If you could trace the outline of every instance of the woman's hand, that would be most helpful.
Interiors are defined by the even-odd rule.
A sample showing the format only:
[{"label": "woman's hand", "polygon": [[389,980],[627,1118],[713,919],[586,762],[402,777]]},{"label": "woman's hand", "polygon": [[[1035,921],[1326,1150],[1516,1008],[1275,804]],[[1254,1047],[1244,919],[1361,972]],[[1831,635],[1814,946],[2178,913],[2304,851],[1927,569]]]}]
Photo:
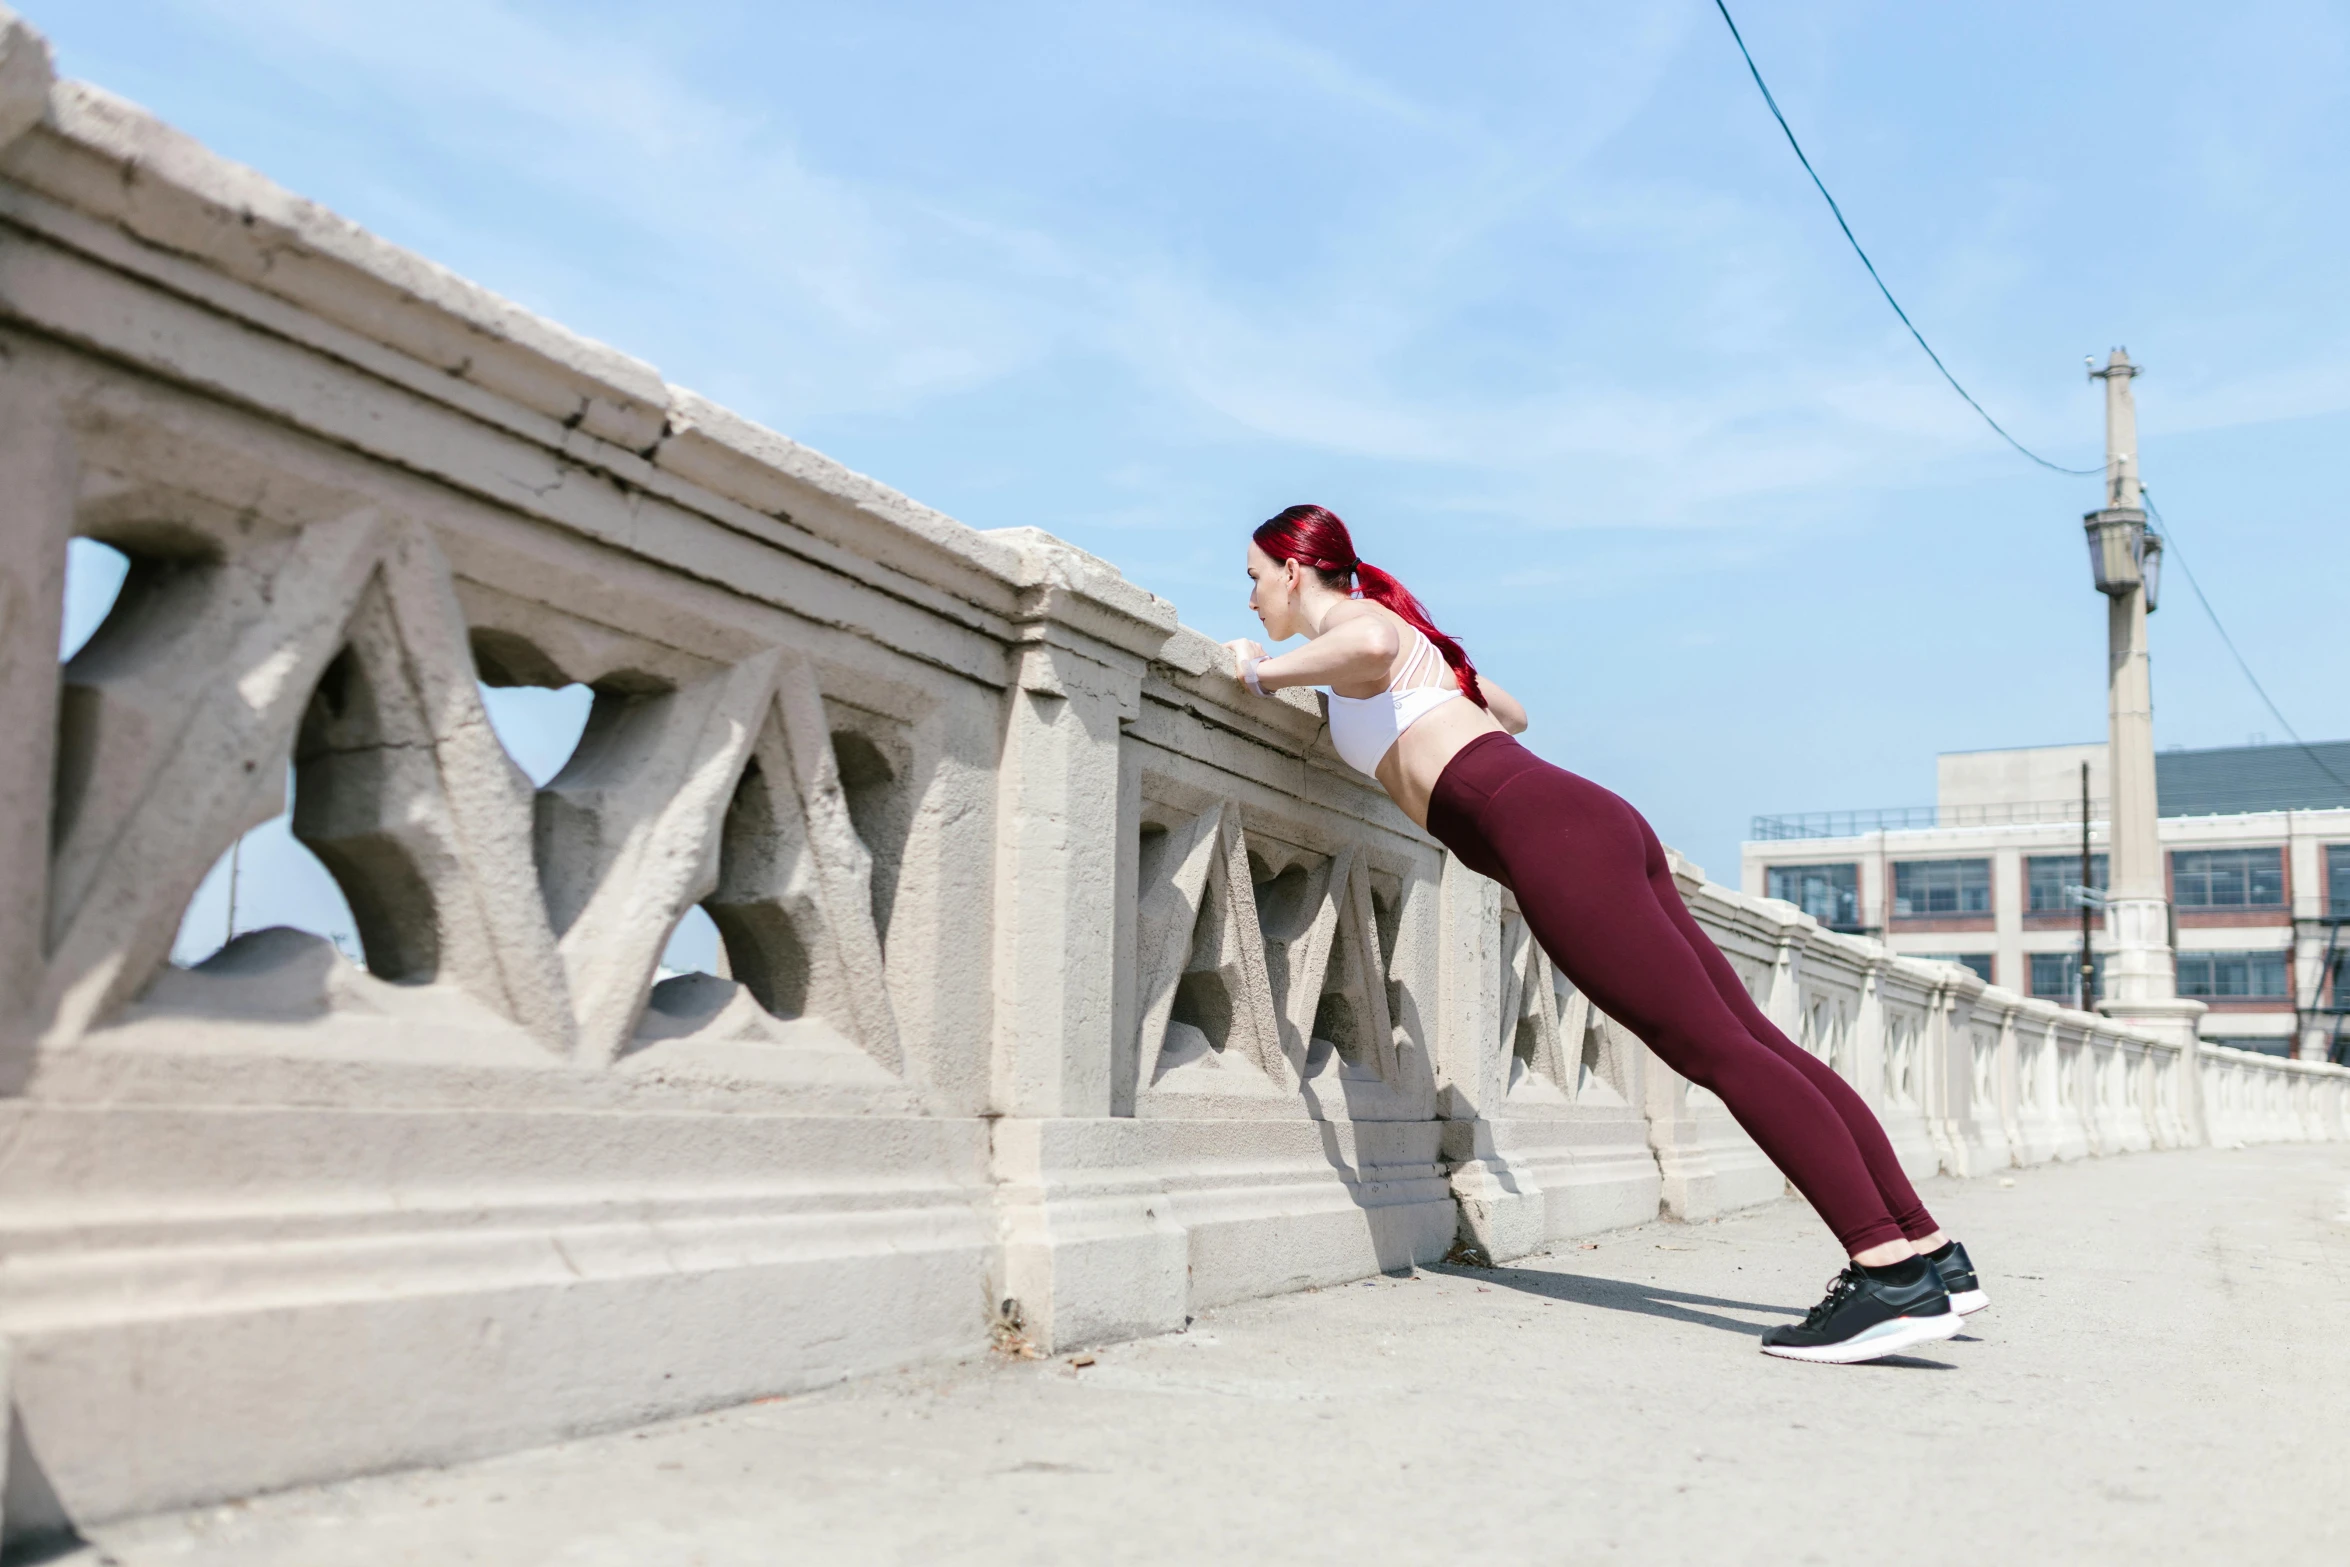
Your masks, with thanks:
[{"label": "woman's hand", "polygon": [[1268,694],[1258,678],[1258,669],[1268,654],[1261,644],[1252,639],[1243,638],[1227,642],[1223,645],[1232,653],[1235,661],[1235,677],[1254,694],[1261,697]]}]

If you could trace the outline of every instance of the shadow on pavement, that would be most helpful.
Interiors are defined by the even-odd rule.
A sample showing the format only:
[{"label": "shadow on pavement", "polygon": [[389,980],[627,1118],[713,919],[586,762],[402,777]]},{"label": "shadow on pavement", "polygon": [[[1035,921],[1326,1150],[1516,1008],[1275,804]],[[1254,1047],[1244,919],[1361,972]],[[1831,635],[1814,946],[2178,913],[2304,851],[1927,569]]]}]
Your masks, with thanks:
[{"label": "shadow on pavement", "polygon": [[[1697,1308],[1709,1307],[1801,1318],[1801,1308],[1716,1297],[1596,1276],[1506,1267],[1480,1268],[1448,1264],[1424,1264],[1420,1270],[1513,1289],[1566,1303],[1634,1313],[1703,1326],[1759,1338],[1770,1324],[1751,1323]],[[1898,1369],[1945,1371],[1959,1369],[1952,1364],[1908,1355],[1893,1355],[1857,1364]]]},{"label": "shadow on pavement", "polygon": [[1728,1299],[1596,1276],[1508,1267],[1473,1268],[1447,1264],[1424,1264],[1422,1270],[1499,1286],[1567,1303],[1646,1315],[1758,1337],[1771,1324],[1747,1322],[1696,1308],[1709,1307],[1801,1318],[1803,1310],[1782,1305]]}]

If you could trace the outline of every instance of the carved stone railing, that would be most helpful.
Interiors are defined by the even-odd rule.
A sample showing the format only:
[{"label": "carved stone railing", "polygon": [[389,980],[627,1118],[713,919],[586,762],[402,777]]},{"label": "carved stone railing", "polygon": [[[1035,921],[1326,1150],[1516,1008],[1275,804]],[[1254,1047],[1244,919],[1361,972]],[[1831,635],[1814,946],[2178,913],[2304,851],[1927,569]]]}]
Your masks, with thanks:
[{"label": "carved stone railing", "polygon": [[[12,1434],[5,1536],[376,1468],[441,1461],[986,1348],[1041,1349],[1177,1327],[1200,1306],[1480,1251],[1497,1259],[1660,1213],[1695,1218],[1779,1196],[1784,1183],[1726,1114],[1560,980],[1502,889],[1460,867],[1333,755],[1313,699],[1248,697],[1220,649],[1106,564],[1031,529],[976,533],[354,229],[91,88],[51,82],[38,36],[0,14],[0,727],[0,1358]],[[1918,1174],[2193,1143],[2344,1136],[2343,1070],[2171,1047],[1836,933],[1679,866],[1683,891],[1768,1013],[1860,1088]],[[243,832],[290,807],[291,831],[336,879],[356,921],[364,966],[303,931],[253,931],[191,969],[168,956],[197,884]],[[595,704],[571,761],[535,788],[500,745],[482,689],[578,683]],[[58,666],[65,559],[77,537],[120,550],[128,578],[97,634]],[[698,905],[722,937],[721,972],[663,976],[665,945]]]}]

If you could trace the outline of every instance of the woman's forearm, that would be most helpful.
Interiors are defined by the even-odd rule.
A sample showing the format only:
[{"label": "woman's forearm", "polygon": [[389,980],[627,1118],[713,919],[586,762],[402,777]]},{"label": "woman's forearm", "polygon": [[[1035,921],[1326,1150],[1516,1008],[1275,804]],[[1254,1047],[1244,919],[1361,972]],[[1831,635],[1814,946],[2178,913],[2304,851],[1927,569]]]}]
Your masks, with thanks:
[{"label": "woman's forearm", "polygon": [[1523,705],[1512,694],[1480,675],[1479,684],[1481,693],[1486,699],[1488,710],[1509,734],[1515,735],[1525,732],[1529,725],[1529,718]]},{"label": "woman's forearm", "polygon": [[1351,622],[1315,638],[1299,648],[1263,659],[1256,669],[1259,686],[1268,691],[1285,688],[1356,683],[1384,679],[1397,651],[1395,635],[1379,623],[1366,619]]}]

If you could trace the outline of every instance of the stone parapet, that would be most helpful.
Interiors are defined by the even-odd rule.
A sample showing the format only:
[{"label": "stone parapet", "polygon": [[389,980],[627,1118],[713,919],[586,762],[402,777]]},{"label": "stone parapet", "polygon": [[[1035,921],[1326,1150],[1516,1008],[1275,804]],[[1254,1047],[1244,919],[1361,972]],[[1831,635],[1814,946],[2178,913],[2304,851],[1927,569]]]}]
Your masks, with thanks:
[{"label": "stone parapet", "polygon": [[[1333,754],[1314,698],[1247,696],[1222,649],[1108,564],[1030,528],[976,532],[326,214],[93,88],[52,81],[39,36],[0,8],[0,716],[0,1113],[0,1381],[12,1425],[6,1537],[372,1469],[446,1461],[987,1348],[1037,1351],[1175,1328],[1201,1306],[1477,1252],[1499,1259],[1665,1212],[1694,1219],[1779,1196],[1784,1183],[1729,1117],[1563,981],[1502,889],[1464,870]],[[1960,967],[1901,959],[1679,865],[1689,902],[1766,1011],[1858,1087],[1919,1174],[2217,1141],[2344,1137],[2348,1072],[2177,1043],[1988,987]],[[290,807],[293,830],[334,876],[358,922],[364,965],[299,931],[249,932],[194,970],[168,960],[197,884],[244,831]],[[489,726],[483,685],[591,687],[588,729],[562,772],[534,788]],[[86,647],[57,663],[66,554],[78,537],[128,557],[125,590]],[[661,952],[696,905],[723,937],[723,975],[662,975]]]}]

